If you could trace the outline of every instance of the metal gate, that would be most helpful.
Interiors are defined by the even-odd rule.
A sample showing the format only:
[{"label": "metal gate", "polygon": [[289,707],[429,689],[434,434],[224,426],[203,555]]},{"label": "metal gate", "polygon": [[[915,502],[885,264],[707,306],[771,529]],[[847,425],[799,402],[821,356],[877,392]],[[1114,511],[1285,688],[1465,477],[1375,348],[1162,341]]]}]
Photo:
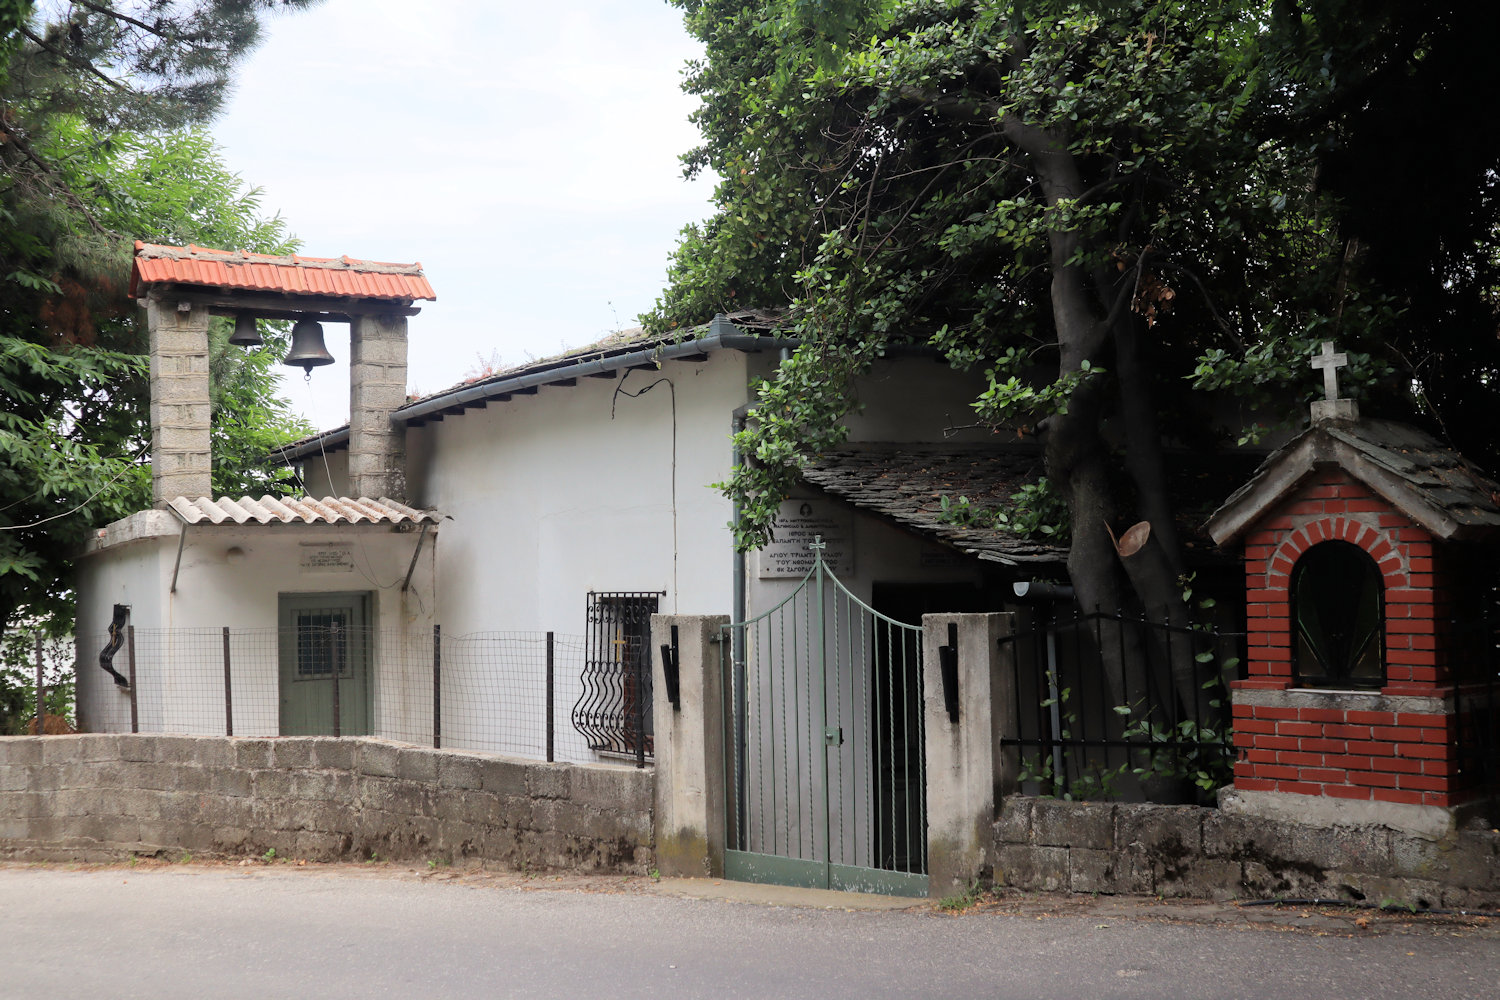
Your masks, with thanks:
[{"label": "metal gate", "polygon": [[727,806],[725,876],[735,880],[918,896],[927,894],[924,730],[922,700],[921,627],[899,623],[867,606],[830,572],[819,542],[812,545],[813,566],[791,594],[773,608],[744,622],[725,625],[720,649],[724,673]]}]

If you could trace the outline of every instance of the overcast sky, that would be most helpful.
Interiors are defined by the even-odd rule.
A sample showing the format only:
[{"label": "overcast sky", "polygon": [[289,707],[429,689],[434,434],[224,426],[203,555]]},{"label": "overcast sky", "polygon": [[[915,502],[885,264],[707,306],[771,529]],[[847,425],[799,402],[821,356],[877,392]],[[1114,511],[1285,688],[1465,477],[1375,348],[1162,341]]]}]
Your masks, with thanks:
[{"label": "overcast sky", "polygon": [[[585,344],[635,322],[659,294],[678,230],[708,214],[712,183],[683,181],[677,157],[697,143],[697,132],[687,120],[695,102],[679,90],[683,64],[702,53],[665,0],[579,0],[557,5],[496,0],[327,0],[311,11],[273,18],[262,46],[238,69],[236,91],[213,129],[230,167],[264,192],[263,209],[280,213],[303,242],[302,254],[421,263],[439,298],[410,320],[410,389],[426,394],[454,384],[497,351],[503,367]],[[288,399],[321,429],[347,420],[347,326],[329,324],[324,331],[338,365],[315,370],[310,388],[296,371],[283,385]]]}]

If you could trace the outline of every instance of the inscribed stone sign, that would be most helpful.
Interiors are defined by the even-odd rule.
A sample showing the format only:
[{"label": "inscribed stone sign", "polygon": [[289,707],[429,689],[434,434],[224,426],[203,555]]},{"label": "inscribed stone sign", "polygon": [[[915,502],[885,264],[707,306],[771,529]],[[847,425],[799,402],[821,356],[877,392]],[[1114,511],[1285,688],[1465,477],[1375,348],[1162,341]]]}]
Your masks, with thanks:
[{"label": "inscribed stone sign", "polygon": [[814,556],[810,546],[820,536],[826,547],[823,553],[826,564],[838,575],[853,575],[854,559],[851,515],[827,501],[794,499],[782,503],[774,523],[774,540],[759,552],[759,575],[761,579],[798,578],[808,573],[814,567]]},{"label": "inscribed stone sign", "polygon": [[344,543],[302,543],[299,547],[299,569],[305,573],[335,573],[352,572],[355,568],[352,544]]}]

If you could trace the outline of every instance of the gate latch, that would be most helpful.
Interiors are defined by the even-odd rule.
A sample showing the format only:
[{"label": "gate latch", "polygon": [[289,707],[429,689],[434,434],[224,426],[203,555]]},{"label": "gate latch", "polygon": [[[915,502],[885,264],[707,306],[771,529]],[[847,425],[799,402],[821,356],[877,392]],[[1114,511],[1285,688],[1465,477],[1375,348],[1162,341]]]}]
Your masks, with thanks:
[{"label": "gate latch", "polygon": [[826,747],[837,747],[842,746],[843,742],[842,728],[837,726],[825,726],[823,732],[823,736]]}]

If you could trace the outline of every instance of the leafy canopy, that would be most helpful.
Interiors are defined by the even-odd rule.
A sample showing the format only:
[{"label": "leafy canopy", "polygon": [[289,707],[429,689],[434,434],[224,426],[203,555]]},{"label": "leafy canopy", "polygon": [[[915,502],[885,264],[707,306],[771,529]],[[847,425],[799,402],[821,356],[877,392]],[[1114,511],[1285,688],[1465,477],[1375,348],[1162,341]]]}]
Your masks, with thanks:
[{"label": "leafy canopy", "polygon": [[[1200,448],[1259,434],[1258,424],[1299,420],[1314,386],[1305,359],[1323,338],[1350,349],[1352,390],[1392,414],[1430,421],[1490,399],[1488,385],[1450,378],[1456,365],[1493,372],[1496,140],[1463,137],[1461,154],[1432,172],[1458,186],[1439,192],[1422,177],[1426,147],[1406,142],[1398,195],[1375,147],[1437,105],[1441,119],[1476,121],[1474,99],[1451,85],[1486,61],[1452,62],[1496,15],[1390,2],[1011,2],[808,0],[674,0],[708,53],[685,77],[704,142],[684,158],[689,173],[718,173],[715,216],[685,230],[665,292],[647,324],[665,331],[745,306],[789,306],[784,327],[804,343],[760,389],[756,419],[740,441],[748,460],[726,487],[744,506],[739,543],[759,544],[803,463],[842,438],[855,378],[893,343],[927,343],[985,379],[972,405],[976,424],[1039,436],[1046,450],[1050,481],[1070,508],[1075,550],[1113,520],[1151,519],[1165,548],[1159,577],[1180,565],[1163,478],[1162,440]],[[1447,198],[1463,204],[1457,221],[1424,238],[1404,202],[1389,233],[1380,206],[1409,195],[1429,224]],[[1423,327],[1436,316],[1448,321],[1437,340]]]},{"label": "leafy canopy", "polygon": [[[133,239],[179,244],[189,242],[280,254],[296,247],[282,220],[262,214],[257,193],[228,168],[200,124],[220,106],[234,61],[255,42],[260,16],[277,8],[306,6],[302,0],[175,0],[112,4],[77,2],[61,7],[0,0],[0,631],[19,619],[60,633],[71,626],[71,559],[91,527],[149,505],[149,393],[144,326],[126,293]],[[274,347],[247,353],[227,348],[223,324],[212,332],[214,488],[224,494],[279,492],[288,485],[259,463],[268,448],[307,430],[274,394]]]}]

